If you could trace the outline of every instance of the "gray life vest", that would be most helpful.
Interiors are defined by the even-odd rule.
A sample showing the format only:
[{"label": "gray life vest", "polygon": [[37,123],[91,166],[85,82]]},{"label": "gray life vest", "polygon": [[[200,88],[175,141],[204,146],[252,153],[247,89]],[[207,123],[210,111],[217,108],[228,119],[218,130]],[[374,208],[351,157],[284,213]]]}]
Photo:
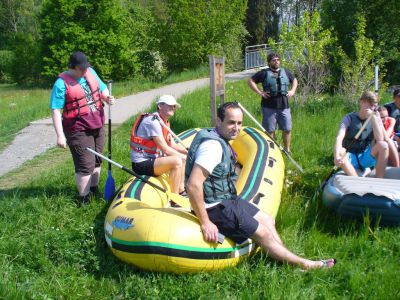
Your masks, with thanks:
[{"label": "gray life vest", "polygon": [[203,129],[197,133],[190,147],[187,157],[185,172],[185,182],[187,183],[195,162],[195,155],[198,148],[202,142],[209,140],[217,140],[221,145],[223,150],[222,161],[217,165],[209,176],[208,176],[203,185],[204,197],[205,202],[209,204],[226,200],[233,199],[236,197],[237,193],[235,186],[237,175],[235,172],[233,153],[228,142],[223,139],[211,129]]},{"label": "gray life vest", "polygon": [[393,118],[395,118],[396,121],[394,129],[395,132],[399,132],[400,130],[400,109],[398,108],[397,107],[394,102],[391,103],[383,105],[387,108],[388,112],[388,115]]},{"label": "gray life vest", "polygon": [[268,92],[272,97],[280,95],[285,96],[286,96],[288,92],[290,82],[285,70],[286,69],[280,68],[278,72],[274,72],[269,68],[266,69],[266,74],[265,78],[263,82],[263,87],[264,91]]},{"label": "gray life vest", "polygon": [[347,128],[345,136],[343,142],[343,146],[348,152],[355,153],[359,153],[365,150],[371,142],[373,138],[373,130],[370,122],[359,137],[358,140],[354,141],[355,136],[363,125],[366,120],[361,120],[359,117],[357,111],[349,114],[351,121],[349,127]]}]

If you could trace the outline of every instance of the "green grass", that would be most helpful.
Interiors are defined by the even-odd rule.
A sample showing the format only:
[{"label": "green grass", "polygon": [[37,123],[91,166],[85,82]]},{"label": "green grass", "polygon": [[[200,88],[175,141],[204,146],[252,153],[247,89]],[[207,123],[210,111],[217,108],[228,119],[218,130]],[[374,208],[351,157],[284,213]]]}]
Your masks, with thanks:
[{"label": "green grass", "polygon": [[[2,112],[0,116],[0,151],[4,149],[14,138],[19,131],[29,125],[29,123],[38,119],[50,117],[49,99],[51,90],[47,89],[20,88],[10,84],[0,84],[0,109]],[[188,70],[178,74],[173,73],[161,81],[157,82],[152,81],[142,78],[137,78],[132,80],[121,82],[115,82],[113,86],[113,94],[117,97],[121,97],[133,94],[138,92],[153,89],[168,84],[208,76],[208,66],[202,66],[193,70]]]},{"label": "green grass", "polygon": [[[339,98],[313,99],[302,105],[294,103],[292,107],[294,124],[293,131],[293,157],[307,172],[303,176],[287,161],[288,174],[281,205],[277,218],[277,227],[286,245],[298,254],[313,258],[338,258],[338,264],[331,270],[315,270],[304,273],[297,268],[273,261],[264,254],[256,255],[235,267],[215,273],[204,273],[180,276],[140,271],[117,260],[108,249],[104,240],[103,223],[108,206],[98,199],[87,207],[77,208],[73,202],[76,196],[72,163],[68,153],[59,149],[55,149],[11,174],[9,178],[0,178],[0,202],[2,206],[0,213],[0,298],[11,299],[399,299],[399,272],[400,230],[396,228],[381,228],[373,224],[343,219],[322,207],[319,200],[311,199],[315,189],[332,168],[332,150],[335,134],[342,115],[352,109]],[[172,121],[173,129],[177,132],[193,127],[209,126],[209,89],[203,89],[181,97],[182,107]],[[245,82],[227,83],[227,100],[238,100],[259,119],[259,99],[250,91]],[[128,144],[132,119],[113,132],[113,158],[126,166],[130,165]],[[113,175],[118,185],[128,178],[127,174],[114,168]],[[21,185],[6,187],[7,180],[19,180],[23,172],[26,178]],[[101,181],[104,185],[107,174],[104,168]],[[244,125],[252,125],[249,119],[245,118]]]}]

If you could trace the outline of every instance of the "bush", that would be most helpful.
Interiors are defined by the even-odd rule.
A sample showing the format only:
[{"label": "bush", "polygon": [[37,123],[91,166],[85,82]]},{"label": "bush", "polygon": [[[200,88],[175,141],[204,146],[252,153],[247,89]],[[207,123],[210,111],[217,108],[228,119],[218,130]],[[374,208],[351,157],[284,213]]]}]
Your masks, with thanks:
[{"label": "bush", "polygon": [[8,83],[12,82],[10,73],[11,67],[12,62],[14,58],[14,53],[13,51],[5,50],[0,50],[0,83]]}]

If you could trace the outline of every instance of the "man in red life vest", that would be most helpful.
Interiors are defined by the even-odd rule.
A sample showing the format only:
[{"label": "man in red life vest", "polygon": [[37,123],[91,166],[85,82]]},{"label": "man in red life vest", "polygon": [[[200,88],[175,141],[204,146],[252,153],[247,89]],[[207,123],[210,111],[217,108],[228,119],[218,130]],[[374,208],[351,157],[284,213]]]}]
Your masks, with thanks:
[{"label": "man in red life vest", "polygon": [[182,146],[175,142],[168,131],[169,125],[168,119],[174,115],[176,108],[180,107],[173,96],[169,95],[162,95],[157,102],[157,112],[150,114],[142,114],[138,117],[133,126],[130,142],[131,151],[132,169],[138,174],[150,176],[159,176],[165,173],[169,172],[170,186],[172,192],[184,195],[184,173],[187,150]]},{"label": "man in red life vest", "polygon": [[57,136],[57,145],[62,148],[66,148],[67,143],[70,150],[74,161],[76,182],[80,198],[81,204],[88,204],[90,201],[90,193],[99,194],[98,186],[101,167],[101,159],[93,154],[85,150],[87,146],[99,152],[103,151],[105,136],[103,127],[105,120],[103,106],[103,101],[110,104],[114,103],[114,98],[110,96],[107,87],[99,77],[89,63],[85,54],[79,51],[71,54],[68,66],[68,71],[60,73],[53,87],[50,100],[50,106],[52,114],[53,123]]}]

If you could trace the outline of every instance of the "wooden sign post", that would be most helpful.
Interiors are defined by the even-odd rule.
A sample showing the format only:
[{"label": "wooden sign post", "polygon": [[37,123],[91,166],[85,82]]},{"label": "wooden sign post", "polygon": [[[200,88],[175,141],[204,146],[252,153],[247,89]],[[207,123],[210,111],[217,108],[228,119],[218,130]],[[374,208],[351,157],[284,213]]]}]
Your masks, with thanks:
[{"label": "wooden sign post", "polygon": [[210,54],[209,58],[210,72],[210,98],[211,118],[211,122],[212,126],[216,126],[217,115],[216,111],[218,106],[216,102],[216,97],[219,96],[220,98],[220,104],[224,104],[225,88],[225,76],[224,61],[224,57],[216,58]]}]

